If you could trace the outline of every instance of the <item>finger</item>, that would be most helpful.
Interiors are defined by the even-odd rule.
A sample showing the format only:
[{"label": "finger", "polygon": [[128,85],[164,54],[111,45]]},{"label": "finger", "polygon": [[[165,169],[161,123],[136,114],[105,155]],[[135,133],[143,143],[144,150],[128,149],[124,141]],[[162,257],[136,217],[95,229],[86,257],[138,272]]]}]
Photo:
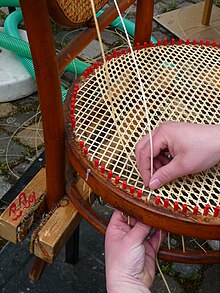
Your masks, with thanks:
[{"label": "finger", "polygon": [[166,164],[170,163],[171,159],[169,158],[165,155],[161,154],[162,155],[158,155],[157,158],[161,163],[161,165],[168,165]]},{"label": "finger", "polygon": [[124,213],[118,210],[115,210],[113,213],[108,226],[110,226],[110,227],[114,225],[114,226],[117,225],[124,224],[128,224],[129,221],[129,224],[133,225],[137,222],[134,218],[130,217]]},{"label": "finger", "polygon": [[118,229],[118,227],[123,226],[124,228],[125,222],[125,216],[122,214],[123,213],[117,210],[115,210],[112,215],[107,228],[106,234],[109,234]]},{"label": "finger", "polygon": [[119,210],[115,210],[112,215],[110,220],[109,225],[110,226],[117,223],[121,222],[125,222],[125,217]]},{"label": "finger", "polygon": [[127,224],[131,227],[132,227],[136,224],[137,220],[129,216],[124,213],[121,214],[124,216],[124,220],[126,224]]},{"label": "finger", "polygon": [[160,159],[159,160],[157,156],[156,160],[155,158],[153,163],[154,167],[154,172],[156,172],[156,170],[157,170],[163,166],[163,164]]},{"label": "finger", "polygon": [[144,138],[143,140],[147,142],[145,144],[141,144],[144,146],[142,148],[138,148],[136,153],[137,153],[138,160],[137,165],[145,185],[148,187],[151,176],[151,149],[149,140],[146,141]]},{"label": "finger", "polygon": [[145,148],[144,147],[149,140],[149,134],[145,135],[136,145],[135,148],[136,160],[137,166],[139,166],[141,158],[140,159],[141,155],[141,150]]},{"label": "finger", "polygon": [[[136,158],[137,166],[139,166],[141,159],[141,150],[144,150],[146,145],[150,144],[150,137],[148,132],[136,145],[135,148]],[[153,137],[153,135],[157,132],[158,128],[154,129],[151,133],[152,137]]]},{"label": "finger", "polygon": [[117,210],[113,213],[106,231],[106,243],[108,243],[114,240],[122,239],[130,230],[131,229],[129,225],[126,223],[126,219],[120,211]]},{"label": "finger", "polygon": [[154,160],[153,165],[154,163],[154,174],[156,171],[157,170],[167,164],[170,163],[170,159],[165,155],[161,155],[157,156]]},{"label": "finger", "polygon": [[[137,146],[137,151],[136,151],[138,159],[138,168],[145,185],[149,187],[149,182],[151,178],[151,151],[150,142],[144,138],[143,141],[147,142],[145,144],[141,143],[139,144],[144,147]],[[153,157],[156,158],[154,161],[154,168],[157,169],[161,167],[163,165],[157,160],[159,157],[159,160],[163,163],[167,163],[169,162],[168,157],[166,160],[166,156],[160,154],[165,150],[167,150],[168,144],[166,140],[163,136],[159,134],[159,131],[155,131],[155,135],[154,133],[153,138],[152,144],[153,142],[153,148],[152,153],[153,151]],[[155,171],[154,169],[153,172]]]},{"label": "finger", "polygon": [[151,178],[151,169],[149,163],[150,162],[146,163],[146,161],[144,162],[142,162],[139,167],[140,174],[143,181],[145,185],[146,186],[148,187],[149,186],[149,182]]},{"label": "finger", "polygon": [[107,237],[109,234],[114,235],[121,235],[129,232],[134,225],[136,224],[137,220],[131,217],[130,217],[118,210],[115,210],[114,213],[113,213],[106,231]]},{"label": "finger", "polygon": [[129,232],[126,237],[130,239],[134,245],[138,245],[142,243],[147,236],[151,230],[151,227],[148,225],[142,224],[144,223],[137,222],[134,226]]},{"label": "finger", "polygon": [[157,253],[161,244],[164,240],[166,233],[166,232],[161,230],[157,230],[151,237],[148,241],[148,244],[149,242],[156,253]]},{"label": "finger", "polygon": [[175,179],[183,176],[187,173],[183,167],[182,162],[183,158],[179,160],[179,156],[176,156],[175,158],[171,160],[168,164],[158,169],[153,175],[150,180],[149,185],[150,189],[154,190],[169,182],[170,182]]}]

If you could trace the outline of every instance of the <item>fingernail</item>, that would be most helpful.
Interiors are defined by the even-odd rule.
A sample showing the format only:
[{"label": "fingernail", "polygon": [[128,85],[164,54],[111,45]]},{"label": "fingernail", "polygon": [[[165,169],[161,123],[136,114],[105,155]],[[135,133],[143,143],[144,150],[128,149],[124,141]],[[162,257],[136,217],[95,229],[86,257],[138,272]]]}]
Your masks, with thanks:
[{"label": "fingernail", "polygon": [[155,189],[159,188],[162,184],[162,182],[158,179],[160,178],[155,178],[152,180],[150,180],[149,185],[150,189],[154,190]]}]

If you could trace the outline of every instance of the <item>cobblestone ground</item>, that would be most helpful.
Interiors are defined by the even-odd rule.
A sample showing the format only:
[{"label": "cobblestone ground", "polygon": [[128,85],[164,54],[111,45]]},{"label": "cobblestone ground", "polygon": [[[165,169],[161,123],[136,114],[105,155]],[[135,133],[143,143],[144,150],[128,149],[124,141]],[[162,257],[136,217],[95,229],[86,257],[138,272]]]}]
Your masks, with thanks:
[{"label": "cobblestone ground", "polygon": [[[0,104],[0,199],[5,193],[27,169],[35,159],[44,149],[40,112],[37,93],[31,94],[31,96],[18,100]],[[172,292],[220,292],[220,265],[207,266],[203,265],[189,265],[174,263],[161,262],[161,267],[167,281]],[[109,51],[115,48],[125,47],[126,43],[121,32],[109,28],[102,35],[105,51]],[[155,0],[155,15],[174,9],[200,2],[199,0],[192,1],[174,0],[163,1]],[[53,24],[54,35],[58,49],[65,45],[77,32],[75,31],[66,31]],[[92,62],[101,56],[98,41],[94,40],[80,55],[80,59],[85,61]],[[153,31],[152,35],[157,39],[162,39],[165,37],[169,39],[176,37],[155,22],[153,22]],[[163,282],[158,272],[151,292],[166,292]],[[76,77],[75,74],[69,73],[62,76],[62,82],[65,87],[68,87],[72,79]],[[134,20],[134,6],[126,13],[126,18]],[[7,10],[3,9],[0,22],[0,26],[3,26],[4,21],[3,19]],[[175,246],[177,241],[174,237],[171,242]],[[4,211],[4,203],[0,208]],[[92,291],[82,291],[83,292],[94,292]],[[39,292],[34,290],[31,292]]]}]

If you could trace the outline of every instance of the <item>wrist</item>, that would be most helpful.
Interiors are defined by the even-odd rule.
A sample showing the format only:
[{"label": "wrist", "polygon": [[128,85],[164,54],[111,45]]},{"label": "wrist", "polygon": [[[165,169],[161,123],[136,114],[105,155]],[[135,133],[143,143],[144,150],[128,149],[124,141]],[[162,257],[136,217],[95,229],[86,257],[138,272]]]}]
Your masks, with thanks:
[{"label": "wrist", "polygon": [[211,134],[212,140],[211,139],[213,147],[214,148],[214,152],[217,156],[217,157],[220,162],[220,125],[211,125],[210,129],[209,129]]},{"label": "wrist", "polygon": [[127,285],[121,284],[123,285],[119,284],[118,286],[113,286],[107,287],[107,292],[110,293],[151,293],[151,291],[145,286],[146,287],[131,285],[125,284]]},{"label": "wrist", "polygon": [[147,285],[141,281],[135,278],[130,277],[122,280],[118,280],[112,279],[111,282],[106,281],[108,282],[106,283],[107,291],[109,293],[149,293],[151,292]]}]

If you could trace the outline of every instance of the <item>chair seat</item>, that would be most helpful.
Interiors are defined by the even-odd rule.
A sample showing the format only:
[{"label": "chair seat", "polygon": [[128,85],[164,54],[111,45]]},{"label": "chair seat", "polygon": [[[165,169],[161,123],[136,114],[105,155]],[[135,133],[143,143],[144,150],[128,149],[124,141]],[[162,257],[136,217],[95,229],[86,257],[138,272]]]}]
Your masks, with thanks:
[{"label": "chair seat", "polygon": [[[87,22],[92,16],[93,15],[92,13],[91,4],[90,0],[47,0],[47,2],[49,10],[51,16],[54,20],[55,21],[61,25],[67,26],[70,27],[78,26],[82,24]],[[95,7],[96,11],[98,11],[109,1],[107,0],[94,0]]]},{"label": "chair seat", "polygon": [[70,108],[74,138],[80,150],[85,157],[86,168],[96,168],[105,183],[110,189],[116,186],[128,197],[133,197],[159,210],[168,209],[169,213],[181,218],[195,218],[202,223],[208,222],[203,216],[206,212],[210,222],[220,223],[215,217],[220,204],[220,198],[218,189],[220,185],[220,169],[218,165],[208,171],[180,178],[155,191],[149,190],[144,184],[135,163],[135,144],[148,132],[146,114],[143,98],[146,102],[152,127],[153,129],[166,120],[182,121],[201,124],[218,124],[220,116],[220,89],[219,78],[220,66],[219,62],[220,50],[216,47],[200,45],[183,45],[155,46],[136,50],[135,53],[146,97],[142,97],[139,81],[131,54],[123,52],[120,57],[112,58],[107,62],[108,72],[110,78],[107,82],[105,67],[94,64],[95,70],[85,78],[86,74],[79,83],[79,90],[76,86],[71,102]]}]

